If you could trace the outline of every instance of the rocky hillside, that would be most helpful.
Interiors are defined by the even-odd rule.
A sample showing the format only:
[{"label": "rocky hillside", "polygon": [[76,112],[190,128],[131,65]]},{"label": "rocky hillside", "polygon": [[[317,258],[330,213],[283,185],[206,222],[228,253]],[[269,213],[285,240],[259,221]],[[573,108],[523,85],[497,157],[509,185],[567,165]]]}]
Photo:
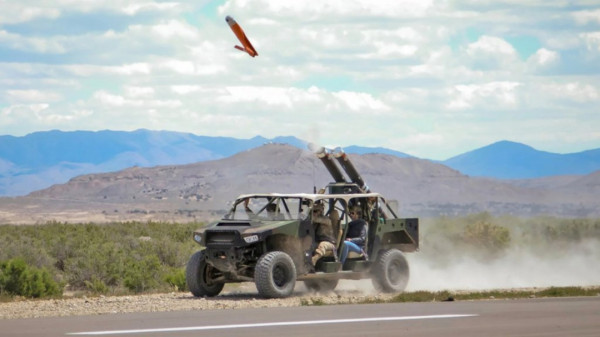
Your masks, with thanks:
[{"label": "rocky hillside", "polygon": [[[256,192],[310,192],[327,184],[332,180],[321,162],[309,151],[282,144],[269,144],[222,159],[177,166],[160,166],[147,168],[135,167],[112,173],[82,175],[62,184],[32,193],[25,197],[0,198],[0,223],[26,223],[51,221],[90,221],[135,220],[200,221],[218,217],[229,207],[227,203],[240,194]],[[595,196],[600,195],[600,171],[589,175],[514,181],[509,182],[484,178],[473,178],[440,164],[427,160],[380,154],[348,155],[371,189],[399,202],[401,215],[408,216],[452,215],[486,211],[497,214],[534,215],[544,214],[574,217],[600,216],[600,203]]]}]

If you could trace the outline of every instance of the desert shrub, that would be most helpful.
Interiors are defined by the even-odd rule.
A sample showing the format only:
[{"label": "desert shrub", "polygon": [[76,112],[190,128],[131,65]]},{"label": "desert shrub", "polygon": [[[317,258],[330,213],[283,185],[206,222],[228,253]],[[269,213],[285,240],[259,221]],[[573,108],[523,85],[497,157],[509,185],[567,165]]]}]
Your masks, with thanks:
[{"label": "desert shrub", "polygon": [[5,295],[13,295],[36,298],[43,297],[57,296],[62,294],[62,288],[50,275],[47,270],[28,266],[23,259],[13,259],[0,263],[0,294]]},{"label": "desert shrub", "polygon": [[55,222],[50,222],[43,225],[20,226],[0,225],[0,261],[18,258],[23,260],[27,265],[46,270],[50,278],[64,283],[72,290],[85,290],[95,293],[121,292],[125,290],[137,292],[172,289],[175,287],[184,290],[185,286],[180,287],[181,281],[173,276],[174,270],[183,268],[189,258],[198,248],[191,236],[191,232],[202,225],[197,223],[180,224],[153,222],[146,223],[136,222],[101,224],[71,224]]},{"label": "desert shrub", "polygon": [[88,280],[84,281],[84,283],[87,289],[91,292],[95,294],[104,294],[108,292],[109,288],[103,281],[93,277],[91,281]]},{"label": "desert shrub", "polygon": [[463,237],[465,242],[478,248],[488,250],[493,253],[506,249],[510,244],[511,237],[509,230],[503,227],[492,224],[488,222],[478,222],[476,223],[467,225],[464,230]]},{"label": "desert shrub", "polygon": [[161,280],[161,267],[160,260],[155,256],[145,256],[139,261],[130,261],[125,272],[124,285],[131,291],[138,293],[158,288]]},{"label": "desert shrub", "polygon": [[565,241],[579,242],[584,239],[595,238],[600,238],[600,221],[597,219],[555,219],[554,221],[545,223],[542,232],[543,238],[547,240],[558,241],[556,240]]},{"label": "desert shrub", "polygon": [[420,218],[420,250],[419,255],[429,259],[437,265],[442,266],[462,258],[472,258],[480,260],[488,260],[502,257],[508,251],[526,252],[542,257],[559,256],[573,249],[580,249],[588,246],[593,247],[596,242],[600,242],[600,219],[590,218],[578,218],[574,219],[543,216],[525,218],[512,216],[494,216],[486,212],[454,217],[445,216],[434,218]]},{"label": "desert shrub", "polygon": [[164,279],[165,281],[166,282],[178,291],[187,291],[187,286],[186,282],[185,269],[183,268],[177,268],[179,269],[175,269],[166,275]]},{"label": "desert shrub", "polygon": [[123,248],[123,243],[109,241],[107,242],[91,242],[85,249],[81,248],[76,250],[80,252],[75,256],[68,258],[64,261],[64,269],[67,275],[69,285],[75,288],[89,288],[89,284],[101,282],[109,286],[117,286],[120,282],[123,276],[126,257],[126,249]]}]

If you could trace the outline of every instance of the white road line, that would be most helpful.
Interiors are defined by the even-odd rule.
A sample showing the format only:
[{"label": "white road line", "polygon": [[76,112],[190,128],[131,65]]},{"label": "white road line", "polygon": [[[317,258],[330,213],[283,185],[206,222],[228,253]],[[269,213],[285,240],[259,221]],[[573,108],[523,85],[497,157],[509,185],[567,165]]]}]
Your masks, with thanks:
[{"label": "white road line", "polygon": [[251,328],[265,327],[284,326],[307,325],[327,324],[350,323],[389,321],[415,320],[430,319],[457,318],[479,316],[476,314],[444,314],[442,315],[412,316],[384,317],[361,318],[326,320],[300,321],[276,322],[222,325],[202,326],[165,328],[147,329],[115,330],[79,332],[67,333],[67,335],[102,335],[125,334],[153,333],[160,332],[169,332],[192,331],[209,330],[228,329]]}]

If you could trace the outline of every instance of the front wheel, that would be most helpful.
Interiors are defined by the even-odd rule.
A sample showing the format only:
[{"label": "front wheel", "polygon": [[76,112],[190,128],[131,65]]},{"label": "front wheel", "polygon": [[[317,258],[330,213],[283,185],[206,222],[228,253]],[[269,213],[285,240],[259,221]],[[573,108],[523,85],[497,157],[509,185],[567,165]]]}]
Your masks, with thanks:
[{"label": "front wheel", "polygon": [[293,292],[296,281],[296,269],[292,259],[288,254],[280,251],[274,251],[264,254],[258,261],[255,268],[255,281],[257,289],[260,295],[267,298],[279,298],[288,297]]},{"label": "front wheel", "polygon": [[402,252],[396,249],[391,249],[381,253],[372,268],[372,283],[377,290],[390,293],[401,292],[406,288],[409,278],[409,268],[408,263]]},{"label": "front wheel", "polygon": [[213,297],[218,295],[222,290],[225,284],[221,282],[215,282],[215,278],[219,277],[221,273],[218,270],[207,263],[204,257],[204,251],[198,251],[192,255],[188,262],[186,269],[186,281],[189,289],[195,297],[201,297],[205,296],[209,297]]}]

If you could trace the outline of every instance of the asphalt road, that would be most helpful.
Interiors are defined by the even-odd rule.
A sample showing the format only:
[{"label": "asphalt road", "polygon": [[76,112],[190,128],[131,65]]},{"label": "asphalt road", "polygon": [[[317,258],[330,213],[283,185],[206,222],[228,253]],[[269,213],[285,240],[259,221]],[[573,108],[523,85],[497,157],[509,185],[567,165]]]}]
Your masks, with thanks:
[{"label": "asphalt road", "polygon": [[296,336],[454,336],[600,336],[600,297],[581,297],[577,298],[566,298],[418,303],[313,306],[286,308],[259,308],[247,309],[124,314],[52,318],[0,320],[0,336],[196,336],[238,336],[249,337],[270,335],[291,337]]}]

